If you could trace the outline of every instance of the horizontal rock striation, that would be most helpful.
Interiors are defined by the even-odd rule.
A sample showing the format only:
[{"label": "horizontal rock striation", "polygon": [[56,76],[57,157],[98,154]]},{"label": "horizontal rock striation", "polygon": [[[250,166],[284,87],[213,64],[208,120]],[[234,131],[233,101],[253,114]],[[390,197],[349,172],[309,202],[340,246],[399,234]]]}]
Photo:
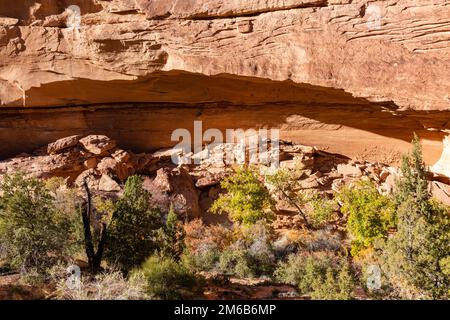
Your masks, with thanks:
[{"label": "horizontal rock striation", "polygon": [[[389,0],[385,1],[349,0],[292,0],[246,1],[200,0],[179,1],[171,0],[79,0],[75,1],[37,0],[4,0],[0,6],[0,99],[3,106],[16,107],[70,106],[75,104],[108,103],[116,101],[115,89],[127,84],[129,89],[142,92],[142,100],[183,102],[186,96],[179,96],[177,82],[153,87],[154,82],[163,82],[166,71],[179,70],[206,75],[227,74],[280,81],[289,80],[296,82],[343,89],[357,96],[379,101],[393,101],[400,107],[422,110],[441,110],[450,108],[450,0]],[[74,4],[80,7],[80,24],[73,26],[70,17],[75,14],[66,8]],[[106,83],[100,86],[89,87],[92,81]],[[121,97],[129,103],[134,100],[132,95]],[[200,93],[206,89],[199,87],[195,91]]]},{"label": "horizontal rock striation", "polygon": [[280,128],[283,138],[351,156],[396,164],[401,153],[407,152],[413,131],[423,138],[426,161],[431,164],[438,160],[442,150],[442,139],[450,127],[450,0],[257,0],[239,1],[207,0],[2,0],[0,6],[0,156],[4,158],[24,151],[28,152],[63,137],[75,135],[104,134],[112,137],[126,147],[141,151],[149,151],[171,146],[170,135],[175,128],[191,128],[193,120],[204,120],[205,127],[226,128],[274,126]]}]

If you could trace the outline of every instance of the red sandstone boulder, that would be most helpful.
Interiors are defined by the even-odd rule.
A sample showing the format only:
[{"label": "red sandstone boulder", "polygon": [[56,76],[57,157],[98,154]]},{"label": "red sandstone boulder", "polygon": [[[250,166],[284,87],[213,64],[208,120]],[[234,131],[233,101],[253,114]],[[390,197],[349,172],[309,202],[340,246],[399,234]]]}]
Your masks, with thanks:
[{"label": "red sandstone boulder", "polygon": [[201,216],[202,212],[199,203],[199,194],[195,186],[192,178],[186,170],[182,168],[177,168],[173,169],[167,168],[162,168],[157,171],[156,177],[152,180],[147,179],[144,184],[145,188],[151,193],[153,202],[163,210],[167,211],[170,206],[173,206],[175,210],[178,214],[192,218],[197,218]]},{"label": "red sandstone boulder", "polygon": [[85,149],[97,155],[106,155],[108,151],[112,149],[116,146],[116,142],[108,137],[103,135],[90,135],[88,136],[83,138],[79,140]]},{"label": "red sandstone boulder", "polygon": [[47,148],[47,153],[49,154],[53,154],[58,153],[69,148],[74,147],[77,145],[81,137],[80,135],[75,135],[63,138],[62,138],[54,142],[49,144]]}]

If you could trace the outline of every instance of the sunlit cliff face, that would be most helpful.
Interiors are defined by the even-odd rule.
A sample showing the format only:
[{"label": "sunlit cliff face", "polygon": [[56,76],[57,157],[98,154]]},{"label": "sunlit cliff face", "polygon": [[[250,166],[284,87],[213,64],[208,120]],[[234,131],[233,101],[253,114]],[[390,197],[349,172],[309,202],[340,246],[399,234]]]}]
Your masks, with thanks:
[{"label": "sunlit cliff face", "polygon": [[378,2],[338,0],[235,1],[207,0],[178,1],[120,0],[105,1],[5,0],[0,5],[0,158],[30,151],[63,136],[94,133],[107,134],[125,147],[146,151],[177,144],[169,138],[176,128],[192,128],[194,120],[202,120],[205,128],[241,128],[275,127],[281,129],[281,138],[304,144],[312,144],[331,152],[389,163],[397,163],[401,154],[407,152],[414,131],[421,137],[426,161],[431,165],[437,161],[442,151],[442,140],[449,129],[450,91],[450,41],[447,32],[450,10],[445,1],[418,0],[382,1]]}]

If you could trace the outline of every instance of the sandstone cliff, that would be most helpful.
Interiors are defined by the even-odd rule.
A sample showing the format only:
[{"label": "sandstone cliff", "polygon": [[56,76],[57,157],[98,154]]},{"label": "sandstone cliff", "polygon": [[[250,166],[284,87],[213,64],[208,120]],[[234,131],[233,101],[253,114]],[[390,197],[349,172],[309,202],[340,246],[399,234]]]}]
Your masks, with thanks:
[{"label": "sandstone cliff", "polygon": [[[75,104],[146,101],[184,102],[217,101],[215,94],[221,87],[209,92],[202,86],[192,86],[193,96],[179,94],[181,82],[169,81],[161,71],[180,70],[207,75],[229,74],[281,81],[285,80],[347,90],[356,96],[394,102],[400,106],[419,110],[450,109],[450,0],[390,0],[384,1],[352,0],[233,0],[109,0],[3,0],[0,6],[0,99],[3,106],[63,106]],[[78,5],[81,16],[79,27],[68,23],[71,12],[67,8],[71,5]],[[228,96],[230,100],[243,100],[236,91],[236,97]]]},{"label": "sandstone cliff", "polygon": [[[418,132],[424,140],[427,160],[431,165],[439,158],[445,130],[450,128],[450,0],[231,0],[2,0],[0,4],[0,104],[2,108],[0,119],[1,158],[36,148],[64,136],[79,134],[107,134],[125,146],[144,151],[169,146],[171,129],[189,126],[193,119],[210,120],[208,126],[221,128],[233,126],[275,125],[283,129],[284,138],[307,144],[312,144],[353,157],[361,156],[394,163],[400,153],[407,151],[412,132]],[[35,107],[60,107],[60,109],[36,111]]]}]

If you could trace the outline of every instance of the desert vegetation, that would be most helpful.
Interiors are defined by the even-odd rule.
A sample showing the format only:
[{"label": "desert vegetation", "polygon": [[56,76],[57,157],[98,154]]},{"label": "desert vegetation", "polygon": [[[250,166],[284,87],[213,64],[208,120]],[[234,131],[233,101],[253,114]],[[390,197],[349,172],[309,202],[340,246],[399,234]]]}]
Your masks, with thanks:
[{"label": "desert vegetation", "polygon": [[[245,166],[237,168],[220,182],[221,192],[209,210],[214,214],[228,215],[227,222],[209,224],[199,219],[180,219],[172,205],[167,213],[152,204],[152,194],[144,188],[142,176],[134,175],[127,179],[122,193],[115,199],[92,197],[87,183],[79,191],[66,187],[64,179],[53,178],[46,181],[29,177],[19,172],[5,176],[1,184],[0,209],[0,270],[1,274],[18,273],[22,283],[45,288],[49,299],[184,299],[202,297],[211,285],[228,286],[230,278],[291,286],[297,293],[291,298],[340,300],[369,298],[386,299],[448,299],[450,294],[450,209],[431,197],[420,145],[417,136],[413,141],[413,152],[404,157],[400,177],[391,193],[380,193],[371,179],[362,179],[331,194],[302,188],[303,170],[301,166],[280,169],[274,174],[262,174],[259,168]],[[280,213],[276,206],[283,201],[291,206],[302,221],[302,227],[285,230],[275,227],[274,221]],[[80,266],[80,277],[74,279],[73,268],[67,275],[67,266]],[[273,298],[282,298],[274,290]]]}]

